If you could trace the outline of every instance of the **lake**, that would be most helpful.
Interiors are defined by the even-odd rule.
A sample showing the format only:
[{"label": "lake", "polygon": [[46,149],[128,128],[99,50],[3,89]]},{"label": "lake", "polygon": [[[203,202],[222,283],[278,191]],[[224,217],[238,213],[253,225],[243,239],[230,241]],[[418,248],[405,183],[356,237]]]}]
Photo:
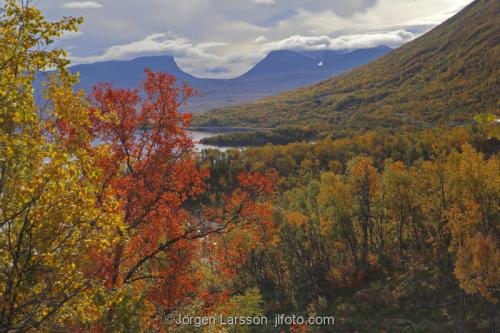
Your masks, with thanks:
[{"label": "lake", "polygon": [[215,149],[221,151],[226,151],[230,149],[240,149],[237,147],[226,147],[210,145],[201,144],[200,141],[206,138],[208,138],[216,136],[224,133],[198,131],[194,131],[188,130],[190,131],[186,131],[191,135],[196,145],[196,149],[197,151],[201,151],[205,149]]}]

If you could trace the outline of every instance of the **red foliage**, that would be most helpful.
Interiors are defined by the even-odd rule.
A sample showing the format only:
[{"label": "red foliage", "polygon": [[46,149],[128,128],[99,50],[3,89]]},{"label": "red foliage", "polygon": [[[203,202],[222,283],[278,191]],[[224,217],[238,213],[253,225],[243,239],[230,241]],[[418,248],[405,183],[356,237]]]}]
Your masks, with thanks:
[{"label": "red foliage", "polygon": [[[222,279],[228,279],[236,276],[240,265],[245,263],[251,251],[259,247],[266,246],[271,243],[276,234],[276,229],[272,222],[272,208],[271,203],[274,198],[277,179],[277,173],[270,173],[263,175],[259,173],[243,173],[238,177],[240,186],[227,197],[223,206],[207,212],[206,216],[218,226],[222,226],[226,232],[211,234],[206,245],[206,249],[211,262]],[[231,229],[235,232],[228,233]]]},{"label": "red foliage", "polygon": [[147,285],[147,293],[154,302],[170,309],[193,290],[196,276],[192,274],[190,263],[197,254],[197,243],[189,241],[191,217],[182,207],[188,198],[195,198],[204,188],[203,179],[208,176],[207,170],[199,170],[194,159],[194,144],[184,129],[189,123],[190,115],[180,114],[178,108],[196,92],[188,86],[177,86],[175,77],[162,73],[156,73],[146,70],[147,78],[143,85],[143,95],[135,90],[115,89],[109,84],[101,84],[95,87],[91,101],[92,105],[91,114],[94,135],[98,144],[109,144],[109,153],[99,161],[106,171],[107,184],[118,197],[127,227],[126,231],[120,231],[121,241],[118,246],[100,259],[105,269],[108,287],[118,287],[124,283],[155,281]]},{"label": "red foliage", "polygon": [[290,333],[306,333],[309,329],[308,325],[306,324],[301,325],[297,324],[295,324],[290,327]]},{"label": "red foliage", "polygon": [[[231,268],[244,259],[244,252],[239,250],[257,243],[268,237],[270,230],[270,208],[268,204],[259,200],[264,196],[272,198],[277,175],[243,174],[239,177],[241,187],[228,196],[222,208],[207,209],[205,218],[194,218],[184,207],[189,199],[195,199],[204,189],[204,180],[208,175],[208,170],[200,170],[196,165],[193,142],[185,130],[191,116],[179,113],[178,108],[197,92],[186,85],[179,87],[174,77],[166,74],[147,71],[147,78],[143,85],[143,94],[136,90],[116,89],[109,84],[101,84],[95,87],[91,100],[91,118],[96,147],[109,147],[106,154],[95,154],[103,157],[98,161],[106,173],[102,193],[117,197],[127,226],[126,230],[117,230],[120,240],[116,246],[105,253],[96,254],[96,260],[102,268],[106,286],[111,289],[134,283],[134,290],[140,291],[148,301],[167,312],[172,311],[195,295],[206,298],[207,304],[223,301],[226,290],[216,293],[200,290],[200,275],[196,268],[204,255],[202,246],[207,243],[216,248],[209,251],[216,256],[207,256],[202,260],[209,260],[220,267],[222,272],[232,272]],[[234,229],[240,229],[243,239],[238,233],[226,239],[230,243],[218,243],[218,237]]]}]

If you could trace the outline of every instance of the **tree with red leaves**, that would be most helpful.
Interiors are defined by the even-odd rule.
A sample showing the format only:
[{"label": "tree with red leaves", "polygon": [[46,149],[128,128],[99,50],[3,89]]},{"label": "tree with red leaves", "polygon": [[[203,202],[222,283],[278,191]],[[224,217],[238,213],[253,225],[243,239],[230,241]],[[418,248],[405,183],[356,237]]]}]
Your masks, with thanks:
[{"label": "tree with red leaves", "polygon": [[135,316],[147,321],[143,326],[161,328],[160,317],[189,302],[200,294],[199,287],[200,274],[196,267],[201,260],[202,241],[212,234],[222,234],[241,224],[253,220],[250,216],[258,216],[261,212],[256,207],[255,198],[270,191],[271,183],[263,177],[243,175],[240,180],[243,186],[229,196],[225,207],[215,217],[213,209],[207,219],[193,216],[185,207],[188,200],[194,200],[204,189],[204,180],[209,174],[208,170],[196,166],[194,143],[186,131],[191,116],[179,113],[179,108],[197,92],[187,85],[178,85],[175,77],[162,73],[156,73],[146,70],[147,77],[143,85],[143,93],[136,90],[115,89],[109,84],[101,84],[95,87],[91,99],[91,116],[96,145],[93,149],[108,149],[107,154],[101,154],[100,166],[107,172],[102,195],[115,195],[120,203],[126,228],[117,231],[118,245],[105,252],[96,253],[96,260],[104,269],[103,279],[110,291],[118,291],[119,297],[113,301],[104,320],[105,326],[132,325],[123,322],[125,317],[131,318]]}]

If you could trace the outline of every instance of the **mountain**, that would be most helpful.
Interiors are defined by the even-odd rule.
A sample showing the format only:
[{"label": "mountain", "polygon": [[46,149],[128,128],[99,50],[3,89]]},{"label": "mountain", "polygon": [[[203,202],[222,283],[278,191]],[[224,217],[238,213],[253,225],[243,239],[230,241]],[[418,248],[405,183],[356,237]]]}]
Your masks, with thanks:
[{"label": "mountain", "polygon": [[272,77],[278,75],[287,75],[291,73],[307,71],[310,72],[318,71],[322,67],[318,66],[319,62],[315,59],[307,56],[300,53],[286,50],[271,51],[265,58],[246,73],[241,76],[240,78],[245,80],[258,79],[265,77]]},{"label": "mountain", "polygon": [[301,53],[321,61],[321,66],[326,69],[334,69],[338,71],[346,71],[358,67],[360,63],[366,64],[393,50],[385,45],[372,48],[355,50],[351,52],[346,53],[346,51],[306,51]]},{"label": "mountain", "polygon": [[[144,69],[149,68],[155,71],[162,71],[176,76],[179,81],[184,81],[200,91],[202,95],[191,99],[188,105],[184,107],[184,111],[197,113],[212,109],[254,101],[267,96],[275,95],[284,91],[309,85],[342,73],[349,68],[362,65],[391,50],[385,46],[371,49],[351,51],[316,51],[303,53],[292,51],[273,51],[246,73],[239,77],[232,79],[213,79],[199,78],[184,72],[177,64],[172,56],[153,56],[124,61],[108,61],[91,64],[84,64],[73,66],[68,69],[73,73],[79,73],[79,81],[77,88],[90,92],[93,86],[100,82],[112,82],[116,87],[125,88],[136,88],[144,78]],[[320,63],[328,63],[328,66],[321,66]]]},{"label": "mountain", "polygon": [[266,80],[272,80],[279,84],[285,82],[284,78],[298,81],[297,84],[299,85],[312,80],[323,80],[351,69],[370,62],[392,50],[390,47],[383,46],[373,48],[356,50],[352,51],[335,51],[329,50],[307,51],[296,52],[287,50],[279,50],[270,52],[264,59],[247,72],[238,78],[237,81]]},{"label": "mountain", "polygon": [[211,111],[194,118],[195,126],[279,127],[286,126],[322,126],[328,132],[364,130],[377,127],[396,128],[402,126],[428,127],[437,126],[458,126],[471,120],[473,115],[484,112],[499,113],[499,85],[500,69],[499,65],[500,43],[500,0],[476,0],[450,19],[418,38],[368,64],[310,87],[287,92],[251,103]]},{"label": "mountain", "polygon": [[154,57],[143,57],[128,61],[108,61],[91,64],[83,64],[70,67],[71,73],[80,73],[79,82],[77,87],[86,91],[90,91],[92,87],[99,82],[110,82],[122,88],[136,88],[140,80],[144,78],[144,69],[149,68],[155,71],[165,71],[175,76],[182,81],[195,82],[196,78],[186,73],[179,68],[172,56],[156,56]]}]

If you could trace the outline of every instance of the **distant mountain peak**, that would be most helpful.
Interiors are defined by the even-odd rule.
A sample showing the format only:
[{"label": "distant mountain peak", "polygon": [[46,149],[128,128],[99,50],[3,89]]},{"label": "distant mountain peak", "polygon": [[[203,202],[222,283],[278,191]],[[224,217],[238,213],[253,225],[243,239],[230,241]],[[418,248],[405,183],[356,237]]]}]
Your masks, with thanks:
[{"label": "distant mountain peak", "polygon": [[324,79],[337,73],[345,71],[371,61],[386,53],[392,49],[384,46],[379,47],[355,50],[356,51],[342,50],[338,51],[334,50],[312,50],[308,51],[276,50],[272,51],[262,60],[241,77],[245,79],[253,79],[264,76],[268,77],[273,76],[286,74],[291,75],[298,75],[298,73],[321,73],[319,72],[329,73],[329,75],[323,77]]},{"label": "distant mountain peak", "polygon": [[69,70],[74,73],[80,72],[80,81],[77,87],[90,92],[92,86],[99,82],[110,82],[117,86],[124,88],[136,88],[141,80],[144,78],[144,70],[148,68],[154,71],[160,71],[168,73],[175,76],[181,81],[188,81],[196,79],[193,76],[183,71],[177,64],[173,56],[169,55],[160,55],[156,56],[149,56],[141,57],[130,60],[119,60],[103,61],[91,64],[81,64],[69,67]]}]

